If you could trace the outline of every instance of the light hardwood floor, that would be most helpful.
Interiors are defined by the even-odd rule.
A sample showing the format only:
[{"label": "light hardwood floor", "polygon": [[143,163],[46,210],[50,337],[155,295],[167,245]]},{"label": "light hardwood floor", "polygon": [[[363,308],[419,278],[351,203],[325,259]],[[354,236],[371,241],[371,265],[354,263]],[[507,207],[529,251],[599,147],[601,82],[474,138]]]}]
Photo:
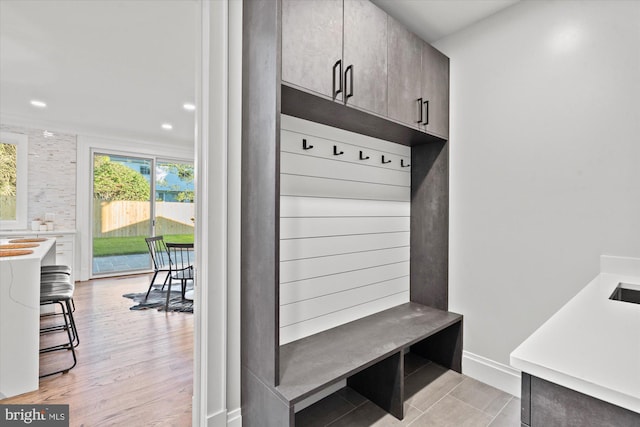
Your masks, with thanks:
[{"label": "light hardwood floor", "polygon": [[[77,283],[74,298],[76,306],[75,316],[79,331],[80,344],[77,350],[78,365],[67,373],[41,379],[39,390],[0,401],[0,403],[70,404],[70,426],[191,426],[193,375],[193,315],[189,313],[166,313],[155,310],[133,311],[128,308],[135,304],[121,295],[132,292],[145,292],[149,282],[149,275],[103,279]],[[41,370],[50,370],[58,363],[70,363],[70,353],[58,351],[41,357]]]}]

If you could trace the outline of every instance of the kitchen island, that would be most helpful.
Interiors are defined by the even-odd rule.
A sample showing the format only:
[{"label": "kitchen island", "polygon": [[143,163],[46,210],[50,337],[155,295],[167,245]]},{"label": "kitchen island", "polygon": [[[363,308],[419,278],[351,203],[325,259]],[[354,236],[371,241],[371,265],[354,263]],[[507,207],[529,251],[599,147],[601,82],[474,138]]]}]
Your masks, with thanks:
[{"label": "kitchen island", "polygon": [[[18,256],[0,257],[0,399],[13,396],[38,389],[39,381],[40,283],[40,265],[53,265],[56,260],[56,240],[51,238],[37,243],[38,247],[28,248],[34,253]],[[8,244],[8,239],[1,239],[0,244]]]},{"label": "kitchen island", "polygon": [[619,427],[640,425],[640,304],[611,299],[620,283],[640,285],[640,259],[602,256],[600,274],[572,299],[511,353],[511,365],[522,371],[522,425],[531,427],[555,425],[578,425],[582,427],[609,425]]}]

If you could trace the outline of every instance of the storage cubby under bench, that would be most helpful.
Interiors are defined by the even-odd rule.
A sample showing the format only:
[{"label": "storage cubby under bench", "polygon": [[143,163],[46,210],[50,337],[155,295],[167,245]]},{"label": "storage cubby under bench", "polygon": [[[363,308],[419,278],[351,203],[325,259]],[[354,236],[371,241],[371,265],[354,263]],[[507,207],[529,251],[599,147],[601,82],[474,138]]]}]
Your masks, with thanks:
[{"label": "storage cubby under bench", "polygon": [[280,351],[280,363],[281,383],[275,389],[289,405],[292,418],[295,404],[337,382],[346,379],[349,386],[399,419],[403,419],[404,393],[404,352],[411,351],[444,366],[459,372],[462,348],[462,316],[457,314],[410,302],[281,346]]}]

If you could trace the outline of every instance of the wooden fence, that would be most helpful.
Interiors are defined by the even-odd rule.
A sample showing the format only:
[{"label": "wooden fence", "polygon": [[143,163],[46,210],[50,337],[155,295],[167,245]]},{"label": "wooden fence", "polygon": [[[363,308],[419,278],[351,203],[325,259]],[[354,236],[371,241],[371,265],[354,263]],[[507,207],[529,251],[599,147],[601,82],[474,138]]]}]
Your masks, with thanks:
[{"label": "wooden fence", "polygon": [[[93,225],[93,237],[118,237],[145,236],[149,234],[150,218],[150,203],[142,201],[115,201],[107,202],[99,200],[94,200]],[[156,234],[193,234],[194,226],[192,219],[195,214],[194,203],[166,202],[156,202]]]}]

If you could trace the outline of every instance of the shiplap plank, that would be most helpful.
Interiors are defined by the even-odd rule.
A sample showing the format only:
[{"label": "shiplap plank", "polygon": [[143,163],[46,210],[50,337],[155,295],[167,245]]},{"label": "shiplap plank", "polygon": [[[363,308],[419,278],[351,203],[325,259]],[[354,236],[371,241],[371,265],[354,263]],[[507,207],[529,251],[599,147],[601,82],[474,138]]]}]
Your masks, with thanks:
[{"label": "shiplap plank", "polygon": [[323,139],[327,141],[331,144],[336,143],[347,143],[356,147],[362,147],[366,149],[389,152],[402,156],[410,157],[411,150],[410,147],[363,135],[305,120],[285,115],[281,115],[281,124],[282,134],[281,143],[289,139],[291,134],[293,141],[301,146],[301,138],[305,138],[308,136],[316,140]]},{"label": "shiplap plank", "polygon": [[335,311],[347,309],[356,305],[386,297],[400,292],[409,291],[409,276],[398,278],[340,292],[281,306],[280,313],[280,323],[281,327],[285,327],[297,323],[328,314]]},{"label": "shiplap plank", "polygon": [[283,283],[332,274],[361,269],[370,268],[378,265],[387,264],[409,260],[409,247],[403,247],[399,248],[387,249],[355,253],[351,254],[327,256],[325,257],[280,262],[280,281]]},{"label": "shiplap plank", "polygon": [[409,232],[401,232],[399,233],[392,233],[361,235],[341,236],[335,236],[318,238],[302,239],[288,239],[280,241],[280,261],[286,261],[298,259],[324,256],[390,248],[405,246],[409,246],[410,242],[410,237]]},{"label": "shiplap plank", "polygon": [[[411,158],[411,148],[295,118],[284,116],[282,120],[280,178],[280,305],[281,344],[318,332],[409,301],[410,258],[410,196],[411,180],[410,167],[402,167],[401,162],[408,164]],[[303,150],[303,139],[313,149]],[[341,154],[334,154],[334,146]]]},{"label": "shiplap plank", "polygon": [[348,272],[285,283],[280,285],[280,304],[282,305],[313,298],[328,294],[335,293],[375,283],[405,276],[409,276],[410,272],[410,265],[409,261],[382,265],[366,269],[353,271]]},{"label": "shiplap plank", "polygon": [[409,292],[407,291],[377,300],[368,302],[323,316],[280,328],[280,341],[281,345],[291,342],[296,340],[331,328],[405,303],[409,301]]},{"label": "shiplap plank", "polygon": [[410,203],[393,201],[366,200],[334,199],[307,197],[289,196],[282,196],[280,199],[280,217],[337,217],[342,216],[365,217],[388,216],[399,216],[410,217]]},{"label": "shiplap plank", "polygon": [[280,218],[280,229],[281,239],[302,238],[334,236],[343,235],[366,234],[385,233],[406,232],[410,231],[410,218],[406,217],[323,217],[319,218]]},{"label": "shiplap plank", "polygon": [[325,178],[310,177],[281,174],[281,195],[292,196],[307,196],[332,198],[366,199],[373,200],[410,201],[410,187],[403,187],[391,185],[347,181]]},{"label": "shiplap plank", "polygon": [[377,167],[373,167],[363,164],[354,164],[340,161],[330,158],[315,158],[307,155],[281,152],[281,173],[302,176],[324,177],[329,178],[372,183],[397,185],[398,186],[410,187],[411,183],[411,175],[409,172]]}]

